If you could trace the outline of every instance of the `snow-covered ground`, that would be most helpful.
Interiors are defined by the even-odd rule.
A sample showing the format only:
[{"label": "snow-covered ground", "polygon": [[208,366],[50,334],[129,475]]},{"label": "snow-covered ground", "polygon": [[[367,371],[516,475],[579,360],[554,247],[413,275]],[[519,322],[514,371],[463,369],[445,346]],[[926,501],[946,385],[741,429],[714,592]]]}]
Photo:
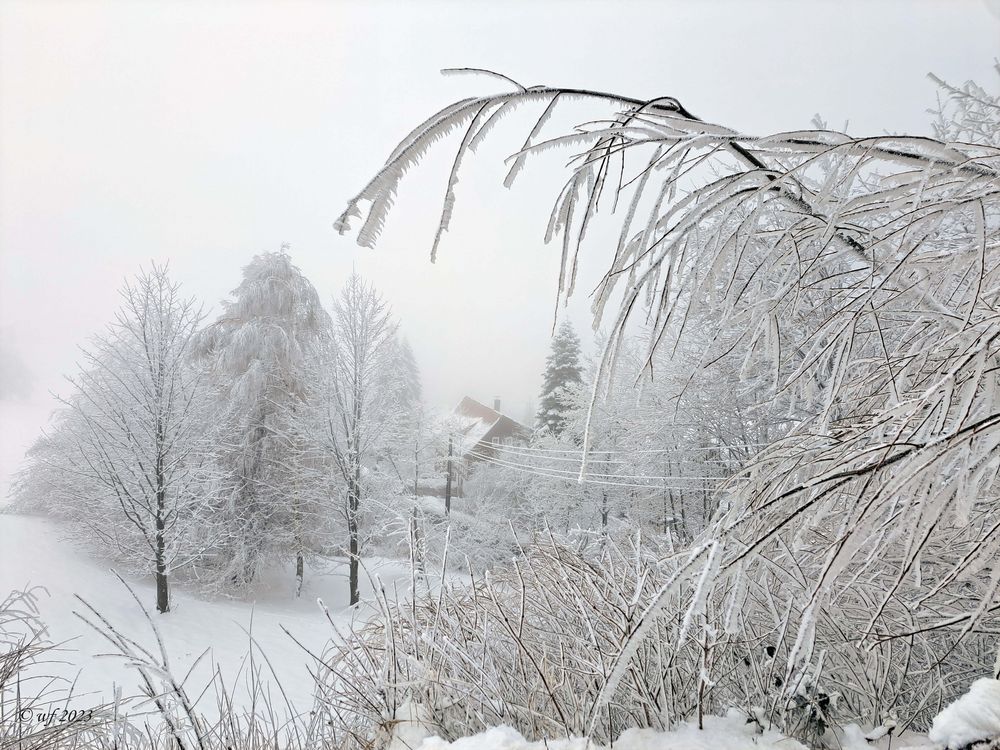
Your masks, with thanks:
[{"label": "snow-covered ground", "polygon": [[[703,730],[686,723],[668,732],[660,732],[649,729],[626,730],[614,743],[614,750],[810,750],[806,746],[773,730],[761,731],[752,723],[748,723],[746,714],[732,709],[725,717],[705,717]],[[495,727],[476,735],[449,742],[422,732],[420,727],[399,727],[389,750],[607,750],[604,746],[592,743],[582,738],[529,742],[511,727]],[[930,750],[936,746],[917,736],[910,735],[900,739],[886,737],[871,743],[857,726],[849,725],[831,742],[831,746],[844,750],[898,749],[903,750]]]},{"label": "snow-covered ground", "polygon": [[[297,712],[311,709],[312,682],[308,670],[310,656],[281,630],[282,625],[310,650],[318,654],[335,634],[316,602],[322,598],[341,632],[351,627],[352,618],[365,616],[364,608],[358,615],[346,608],[348,593],[345,571],[335,566],[331,572],[308,574],[301,597],[295,598],[292,571],[271,570],[263,577],[251,601],[220,600],[208,601],[178,587],[172,589],[172,611],[163,616],[154,615],[171,659],[171,669],[182,677],[206,648],[209,652],[193,671],[188,683],[191,693],[198,694],[217,665],[230,687],[237,682],[236,698],[245,697],[237,679],[250,648],[248,630],[264,652]],[[94,658],[111,650],[108,643],[73,614],[84,609],[74,595],[82,596],[122,633],[155,650],[156,642],[146,619],[131,596],[110,570],[110,565],[91,559],[62,539],[61,525],[45,518],[0,514],[0,600],[11,590],[43,585],[48,593],[40,596],[39,607],[51,640],[62,645],[54,662],[45,665],[45,673],[76,681],[72,707],[83,709],[111,700],[116,684],[125,696],[137,694],[138,678],[134,671],[116,659]],[[373,577],[377,576],[388,587],[406,573],[401,565],[374,560],[366,566]],[[151,609],[154,599],[152,580],[128,580],[143,604]],[[363,596],[371,594],[371,582],[363,575]],[[211,713],[213,698],[205,697],[204,709]],[[261,664],[260,655],[255,653],[256,666]]]},{"label": "snow-covered ground", "polygon": [[929,736],[932,741],[949,750],[957,750],[981,741],[1000,737],[1000,679],[980,678],[973,683],[966,694],[944,709],[934,720]]}]

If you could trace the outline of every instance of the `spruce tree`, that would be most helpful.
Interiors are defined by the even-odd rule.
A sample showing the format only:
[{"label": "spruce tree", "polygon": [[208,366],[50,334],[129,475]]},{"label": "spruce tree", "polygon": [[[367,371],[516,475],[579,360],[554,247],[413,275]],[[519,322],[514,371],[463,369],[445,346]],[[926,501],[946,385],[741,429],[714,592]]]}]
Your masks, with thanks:
[{"label": "spruce tree", "polygon": [[567,397],[567,387],[581,382],[580,341],[569,322],[564,321],[553,338],[550,353],[547,358],[540,398],[540,405],[536,417],[537,428],[558,436],[564,429],[566,422],[566,415],[570,407]]}]

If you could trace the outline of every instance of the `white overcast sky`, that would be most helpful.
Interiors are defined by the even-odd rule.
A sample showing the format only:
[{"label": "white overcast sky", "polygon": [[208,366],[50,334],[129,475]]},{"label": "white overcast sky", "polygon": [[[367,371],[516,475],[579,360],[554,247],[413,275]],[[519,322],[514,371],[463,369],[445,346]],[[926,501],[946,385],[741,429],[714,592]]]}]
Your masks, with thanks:
[{"label": "white overcast sky", "polygon": [[[410,173],[378,250],[362,250],[330,227],[347,200],[380,165],[396,142],[418,121],[454,99],[497,89],[491,81],[440,76],[441,67],[470,66],[499,70],[523,82],[602,89],[637,97],[676,96],[701,117],[753,133],[808,127],[815,113],[852,133],[929,132],[926,110],[936,100],[928,71],[958,84],[972,78],[995,90],[1000,80],[991,67],[1000,53],[1000,0],[683,1],[383,2],[0,2],[0,494],[53,407],[50,391],[65,391],[62,375],[73,372],[80,346],[112,318],[121,281],[151,260],[169,260],[175,277],[210,310],[238,284],[241,268],[256,253],[292,244],[292,257],[328,300],[354,266],[387,296],[414,347],[432,405],[450,405],[466,393],[485,400],[500,396],[511,415],[521,417],[538,388],[553,312],[557,252],[540,241],[549,204],[562,179],[552,162],[529,167],[520,186],[504,192],[502,156],[518,147],[532,121],[506,120],[459,185],[456,216],[435,266],[427,258],[444,189],[447,142],[425,166]],[[588,279],[599,271],[607,249],[598,241],[587,246]],[[587,337],[587,299],[583,293],[567,313]]]}]

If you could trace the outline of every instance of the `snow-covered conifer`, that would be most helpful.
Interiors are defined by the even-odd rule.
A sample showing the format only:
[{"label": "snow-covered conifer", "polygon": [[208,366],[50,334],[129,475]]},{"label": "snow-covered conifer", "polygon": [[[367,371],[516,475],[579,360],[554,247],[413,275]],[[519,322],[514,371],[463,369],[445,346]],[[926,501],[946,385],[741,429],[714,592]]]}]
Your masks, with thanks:
[{"label": "snow-covered conifer", "polygon": [[329,332],[330,320],[314,287],[292,262],[285,246],[280,251],[258,254],[243,270],[243,278],[216,321],[199,334],[199,353],[224,409],[216,426],[217,460],[224,474],[223,487],[225,500],[218,508],[226,542],[221,546],[223,577],[238,588],[250,585],[267,556],[295,557],[297,586],[301,585],[303,559],[309,545],[305,537],[322,520],[321,499],[307,492],[301,476],[305,474],[305,449],[292,425],[307,405],[307,358]]},{"label": "snow-covered conifer", "polygon": [[549,355],[547,356],[536,421],[539,428],[558,436],[564,430],[569,403],[566,389],[581,382],[580,341],[569,322],[564,320],[553,338]]}]

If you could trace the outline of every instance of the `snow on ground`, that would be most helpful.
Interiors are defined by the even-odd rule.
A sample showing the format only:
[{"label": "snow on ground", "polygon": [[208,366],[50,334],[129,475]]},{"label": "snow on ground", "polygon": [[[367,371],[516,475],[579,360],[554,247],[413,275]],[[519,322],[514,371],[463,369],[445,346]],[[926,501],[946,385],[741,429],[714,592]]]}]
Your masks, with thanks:
[{"label": "snow on ground", "polygon": [[[699,730],[696,725],[686,723],[668,732],[659,732],[649,729],[626,730],[614,743],[614,750],[808,750],[806,746],[773,730],[760,733],[741,711],[731,710],[725,717],[705,717],[703,730]],[[409,728],[405,742],[398,736],[388,750],[605,750],[604,746],[593,744],[582,738],[528,742],[513,728],[502,726],[449,743],[437,737],[424,737],[421,742],[413,741],[414,732]],[[889,747],[889,737],[877,743],[868,743],[860,729],[850,724],[838,737],[834,746],[844,750],[869,750]],[[903,750],[929,750],[932,746],[908,737],[900,744],[899,740],[892,741],[891,747]]]},{"label": "snow on ground", "polygon": [[1000,737],[1000,680],[985,678],[975,680],[967,693],[944,709],[934,720],[929,735],[930,740],[950,750],[957,750],[978,741]]},{"label": "snow on ground", "polygon": [[[171,588],[171,612],[161,616],[154,613],[154,588],[152,580],[127,579],[142,602],[151,611],[164,638],[173,671],[182,677],[204,650],[210,650],[190,676],[191,693],[197,695],[207,682],[215,664],[232,687],[249,651],[248,629],[266,654],[297,713],[312,709],[312,682],[308,670],[310,656],[280,629],[282,625],[313,653],[319,653],[335,634],[316,602],[321,597],[341,633],[350,628],[353,618],[365,616],[365,609],[356,614],[346,608],[348,597],[346,566],[335,566],[331,572],[307,574],[301,598],[295,599],[292,570],[268,570],[250,601],[228,600],[209,601],[179,587]],[[72,613],[83,609],[73,594],[79,594],[102,613],[123,635],[132,637],[155,652],[156,643],[147,622],[132,597],[110,571],[110,564],[89,558],[62,539],[63,529],[57,522],[40,517],[0,514],[0,600],[10,591],[40,584],[49,592],[40,596],[39,609],[52,641],[63,644],[57,655],[58,663],[46,663],[44,673],[77,680],[70,708],[86,709],[111,700],[115,685],[121,686],[124,697],[137,694],[139,684],[136,672],[115,659],[94,657],[110,652],[110,645]],[[409,574],[399,563],[375,561],[366,563],[373,579],[376,575],[390,590],[395,582]],[[211,715],[215,700],[210,694],[199,707]],[[372,585],[362,573],[362,595],[370,598]],[[237,683],[237,703],[247,700]],[[255,653],[255,665],[261,665],[260,655]]]},{"label": "snow on ground", "polygon": [[[417,506],[426,514],[434,517],[443,518],[446,516],[446,506],[444,498],[428,495],[422,495],[417,498]],[[478,519],[474,516],[456,509],[454,505],[461,501],[461,497],[456,500],[453,500],[453,507],[449,510],[451,519],[463,522],[469,524],[475,524]]]}]

